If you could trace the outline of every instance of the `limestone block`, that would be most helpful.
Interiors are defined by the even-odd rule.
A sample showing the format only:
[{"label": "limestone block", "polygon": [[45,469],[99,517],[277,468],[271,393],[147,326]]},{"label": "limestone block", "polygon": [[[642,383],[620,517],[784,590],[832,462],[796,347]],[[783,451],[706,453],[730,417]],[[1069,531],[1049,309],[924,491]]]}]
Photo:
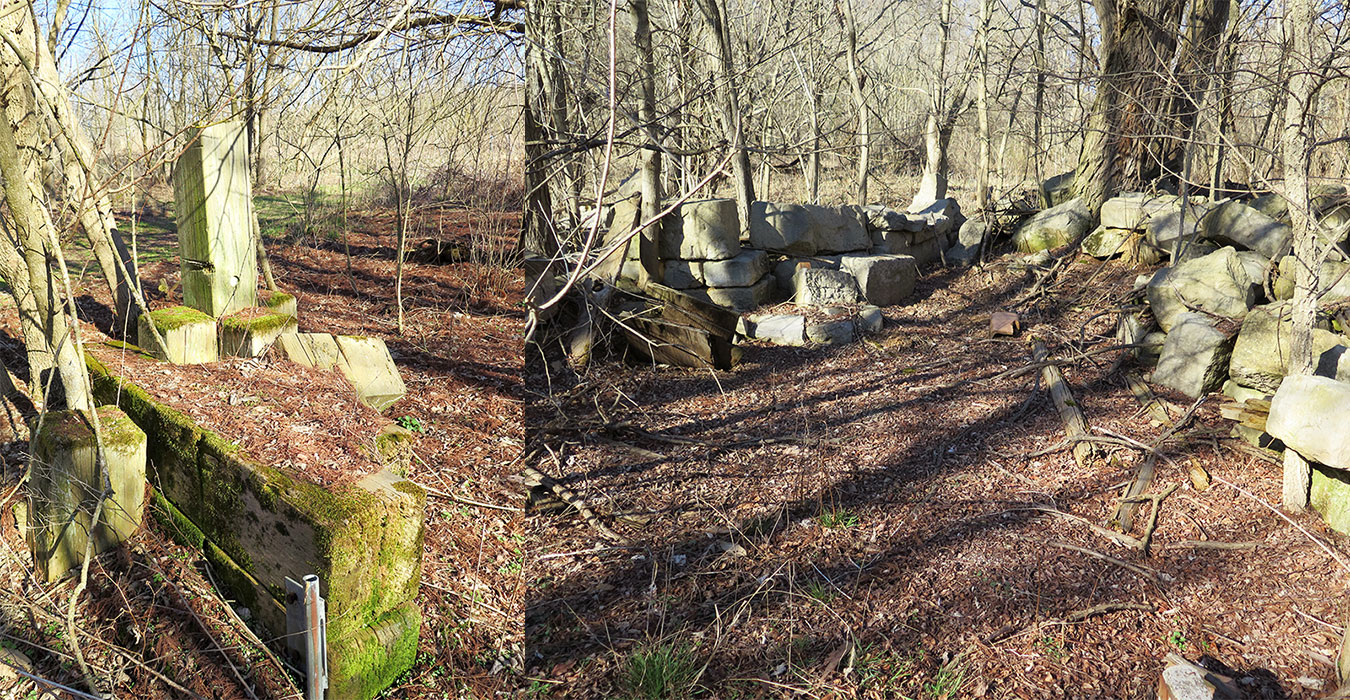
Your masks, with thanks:
[{"label": "limestone block", "polygon": [[1041,207],[1047,209],[1067,202],[1075,179],[1075,171],[1072,170],[1052,177],[1042,182],[1039,189]]},{"label": "limestone block", "polygon": [[797,314],[756,314],[748,317],[748,335],[754,339],[767,341],[776,345],[795,346],[801,346],[806,344],[805,325],[805,316]]},{"label": "limestone block", "polygon": [[1227,318],[1238,318],[1256,303],[1259,286],[1251,281],[1246,263],[1232,247],[1226,247],[1212,254],[1160,269],[1148,284],[1146,293],[1153,312],[1164,331],[1170,331],[1176,315],[1191,310],[1200,310]]},{"label": "limestone block", "polygon": [[1051,208],[1041,211],[1023,223],[1013,237],[1019,251],[1027,253],[1053,249],[1068,244],[1087,232],[1092,222],[1092,218],[1087,208],[1080,199],[1073,199]]},{"label": "limestone block", "polygon": [[1292,235],[1289,226],[1239,202],[1230,201],[1217,208],[1201,222],[1202,235],[1222,245],[1231,245],[1246,250],[1254,250],[1269,258],[1279,257],[1287,251]]},{"label": "limestone block", "polygon": [[684,202],[678,210],[678,216],[665,218],[660,241],[659,256],[664,259],[705,260],[720,260],[735,257],[740,251],[738,213],[733,199],[708,199]]},{"label": "limestone block", "polygon": [[989,228],[986,223],[978,219],[970,219],[962,224],[958,232],[957,242],[946,253],[946,259],[949,264],[962,265],[968,265],[977,259],[985,238],[988,234]]},{"label": "limestone block", "polygon": [[794,285],[796,291],[795,301],[798,306],[828,306],[838,304],[852,304],[859,300],[859,291],[852,275],[845,271],[813,268],[802,268],[797,270]]},{"label": "limestone block", "polygon": [[697,261],[681,260],[665,260],[660,262],[663,267],[663,284],[674,289],[690,289],[704,286],[702,279],[701,263]]},{"label": "limestone block", "polygon": [[[1350,298],[1350,263],[1327,261],[1322,264],[1319,275],[1319,287],[1321,291],[1319,303],[1325,305]],[[1278,275],[1272,286],[1276,300],[1287,300],[1293,297],[1296,273],[1299,263],[1295,256],[1289,255],[1279,260]]]},{"label": "limestone block", "polygon": [[[91,528],[94,504],[105,485],[97,464],[97,443],[92,429],[78,413],[71,411],[52,411],[46,415],[41,429],[33,438],[34,459],[31,480],[32,487],[26,535],[34,555],[37,575],[45,581],[55,580],[82,563]],[[97,408],[104,451],[107,481],[111,491],[104,500],[97,527],[92,528],[93,553],[98,554],[113,548],[130,537],[140,526],[144,510],[147,446],[146,434],[122,411],[113,405]]]},{"label": "limestone block", "polygon": [[1311,471],[1310,505],[1323,519],[1330,528],[1350,535],[1350,472],[1313,463]]},{"label": "limestone block", "polygon": [[1212,318],[1202,314],[1188,312],[1177,315],[1172,329],[1167,335],[1153,378],[1154,382],[1195,398],[1219,388],[1227,377],[1234,338],[1217,329]]},{"label": "limestone block", "polygon": [[221,356],[256,357],[264,353],[283,335],[297,333],[298,326],[296,316],[258,308],[244,310],[221,318],[219,340]]},{"label": "limestone block", "polygon": [[[217,327],[215,320],[207,314],[185,306],[179,306],[153,311],[148,315],[141,315],[138,320],[138,345],[157,358],[177,364],[200,364],[218,361]],[[151,323],[158,329],[168,347],[159,347],[150,328]]]},{"label": "limestone block", "polygon": [[[1291,302],[1279,302],[1253,308],[1246,316],[1239,331],[1230,364],[1229,373],[1233,380],[1240,384],[1270,393],[1276,390],[1287,373],[1290,363],[1292,335]],[[1313,328],[1312,349],[1316,363],[1315,374],[1343,379],[1350,379],[1350,358],[1346,357],[1346,338],[1323,328]]]},{"label": "limestone block", "polygon": [[811,223],[811,234],[815,242],[816,251],[826,253],[842,253],[866,250],[871,247],[872,241],[865,224],[865,216],[859,207],[848,206],[836,208],[813,205],[804,205]]},{"label": "limestone block", "polygon": [[884,316],[882,311],[879,307],[869,305],[860,310],[858,317],[858,329],[860,333],[878,333],[883,329],[884,323]]},{"label": "limestone block", "polygon": [[342,362],[342,356],[333,335],[326,333],[292,333],[282,335],[277,339],[276,346],[283,356],[294,363],[323,370],[332,370]]},{"label": "limestone block", "polygon": [[755,285],[768,274],[770,266],[767,254],[761,250],[744,250],[739,255],[726,260],[702,262],[700,266],[701,280],[707,287],[747,287]]},{"label": "limestone block", "polygon": [[852,342],[856,336],[855,322],[851,319],[839,319],[824,321],[808,321],[806,325],[806,337],[809,342],[824,345],[840,345]]},{"label": "limestone block", "polygon": [[1144,230],[1153,216],[1179,206],[1181,198],[1175,195],[1132,192],[1124,193],[1104,201],[1100,213],[1100,223],[1102,227],[1130,230]]},{"label": "limestone block", "polygon": [[291,294],[277,290],[265,290],[258,293],[258,299],[261,306],[275,312],[298,317],[298,304],[295,296]]},{"label": "limestone block", "polygon": [[753,202],[751,208],[751,217],[749,229],[751,247],[799,256],[808,256],[817,253],[816,241],[812,234],[812,218],[805,205],[767,202]]},{"label": "limestone block", "polygon": [[339,336],[335,340],[343,359],[339,368],[356,390],[360,401],[382,412],[406,394],[406,387],[384,341],[380,338],[365,336]]},{"label": "limestone block", "polygon": [[841,268],[853,276],[864,299],[870,304],[878,306],[888,306],[900,303],[909,297],[913,292],[918,273],[916,260],[911,256],[854,254],[841,257]]},{"label": "limestone block", "polygon": [[1166,254],[1171,255],[1175,244],[1179,241],[1190,239],[1192,245],[1198,242],[1197,229],[1203,219],[1216,209],[1230,201],[1226,199],[1215,201],[1195,201],[1199,198],[1193,198],[1184,209],[1179,198],[1173,205],[1155,212],[1148,222],[1146,229],[1146,238],[1148,242]]},{"label": "limestone block", "polygon": [[189,144],[174,166],[173,182],[184,304],[216,317],[256,305],[257,267],[253,233],[253,208],[248,160],[247,129],[241,122],[227,122],[187,130]]},{"label": "limestone block", "polygon": [[1266,431],[1309,460],[1340,469],[1350,469],[1350,432],[1347,428],[1347,419],[1350,415],[1350,383],[1325,377],[1306,375],[1293,375],[1284,378],[1273,398],[1266,424]]},{"label": "limestone block", "polygon": [[840,269],[839,259],[833,256],[828,257],[791,257],[781,260],[774,264],[772,274],[776,281],[777,289],[789,296],[795,293],[795,276],[798,264],[806,263],[811,267],[817,267],[825,269]]},{"label": "limestone block", "polygon": [[740,312],[751,310],[768,302],[772,297],[775,287],[774,279],[770,276],[766,276],[755,284],[747,287],[710,287],[687,291],[690,295],[705,301]]}]

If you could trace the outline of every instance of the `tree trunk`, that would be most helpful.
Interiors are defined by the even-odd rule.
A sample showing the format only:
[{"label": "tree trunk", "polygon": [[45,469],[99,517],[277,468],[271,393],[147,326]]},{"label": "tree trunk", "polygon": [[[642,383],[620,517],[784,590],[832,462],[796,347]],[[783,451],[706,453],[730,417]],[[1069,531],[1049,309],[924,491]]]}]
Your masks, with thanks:
[{"label": "tree trunk", "polygon": [[[558,242],[551,229],[552,203],[544,155],[548,150],[540,117],[544,112],[545,96],[543,59],[539,55],[539,41],[526,40],[526,72],[524,123],[525,155],[525,203],[519,242],[521,249],[542,257],[552,257],[558,250]],[[531,0],[527,7],[527,31],[536,31],[542,26],[539,20],[546,0]]]},{"label": "tree trunk", "polygon": [[717,74],[714,78],[717,88],[719,114],[729,146],[733,151],[733,177],[741,236],[748,235],[751,203],[755,200],[749,155],[744,143],[742,116],[738,103],[736,75],[726,23],[718,0],[699,0],[709,36],[715,48],[713,55],[716,62]]},{"label": "tree trunk", "polygon": [[664,281],[663,267],[659,259],[662,223],[655,220],[661,208],[661,139],[656,121],[655,70],[650,23],[647,0],[629,0],[634,22],[635,42],[640,69],[638,121],[646,136],[646,145],[640,151],[641,220],[654,222],[642,229],[639,242],[639,259],[646,279],[659,283]]},{"label": "tree trunk", "polygon": [[991,11],[992,0],[980,0],[980,18],[977,37],[977,49],[979,53],[978,91],[976,96],[977,108],[979,151],[979,158],[977,178],[976,206],[982,216],[989,208],[989,174],[991,169],[992,145],[989,125],[988,82],[989,60],[988,34],[991,21]]},{"label": "tree trunk", "polygon": [[846,26],[846,47],[851,91],[858,122],[857,144],[858,148],[858,159],[856,179],[856,193],[857,205],[868,205],[868,184],[870,145],[870,115],[864,92],[866,77],[863,73],[861,63],[857,53],[857,32],[852,0],[842,0],[843,13]]},{"label": "tree trunk", "polygon": [[939,22],[940,28],[939,57],[936,76],[929,90],[929,102],[924,134],[925,150],[925,163],[918,192],[912,201],[909,210],[915,212],[926,208],[939,199],[945,198],[948,184],[948,158],[947,147],[958,111],[954,104],[962,98],[951,99],[947,90],[946,59],[949,50],[952,18],[952,0],[943,0]]}]

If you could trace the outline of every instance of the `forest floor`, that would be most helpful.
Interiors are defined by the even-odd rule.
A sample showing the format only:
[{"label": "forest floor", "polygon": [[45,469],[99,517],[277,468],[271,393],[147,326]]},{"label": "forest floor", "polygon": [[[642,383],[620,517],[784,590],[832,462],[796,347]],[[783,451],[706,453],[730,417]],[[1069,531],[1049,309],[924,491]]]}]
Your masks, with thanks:
[{"label": "forest floor", "polygon": [[[1349,609],[1350,541],[1310,514],[1280,515],[1281,466],[1229,434],[1233,424],[1220,417],[1218,394],[1197,403],[1154,387],[1176,428],[1149,417],[1125,382],[1125,371],[1148,372],[1111,347],[1120,312],[1140,302],[1130,291],[1139,268],[1074,255],[1046,285],[1007,254],[978,268],[929,270],[910,303],[885,309],[885,330],[859,343],[837,348],[750,347],[736,370],[713,373],[608,359],[576,375],[550,349],[527,360],[527,443],[549,445],[533,463],[577,492],[626,543],[606,540],[574,513],[532,512],[527,519],[526,668],[533,697],[1153,698],[1166,654],[1214,658],[1240,677],[1250,697],[1320,697],[1335,688],[1335,660]],[[1161,502],[1148,554],[1122,544],[1105,529],[1122,490],[1148,455],[1146,447],[1168,433],[1149,494],[1177,490]],[[1059,418],[1031,361],[1031,337],[1044,339],[1101,445],[1081,467],[1069,452]],[[1020,312],[1024,329],[1017,338],[989,337],[991,311]],[[1132,535],[1141,539],[1153,515],[1147,503],[1136,514]],[[1197,464],[1209,472],[1211,485],[1198,491],[1186,472]]]},{"label": "forest floor", "polygon": [[[370,427],[395,421],[413,431],[414,462],[406,476],[428,490],[422,577],[418,599],[424,618],[416,663],[385,695],[408,698],[488,697],[517,685],[522,656],[523,530],[518,486],[508,481],[523,448],[521,375],[523,278],[512,259],[519,213],[425,207],[418,216],[404,273],[404,329],[399,333],[394,289],[395,229],[392,209],[376,207],[350,211],[344,240],[341,217],[330,210],[307,226],[297,199],[283,194],[256,198],[278,287],[298,297],[300,331],[378,336],[386,341],[409,391],[382,416],[354,401],[343,381],[270,356],[195,367],[165,366],[156,386],[200,422],[238,436],[241,446],[272,464],[302,470],[308,465],[316,481],[331,483],[334,464],[359,469],[370,459],[358,447]],[[119,553],[99,557],[90,568],[89,593],[76,604],[75,633],[102,688],[126,697],[297,698],[293,680],[227,609],[229,600],[213,586],[212,573],[194,552],[176,545],[161,525],[147,515],[144,526]],[[11,505],[23,500],[19,482],[28,452],[25,429],[4,434],[0,452],[5,457],[0,533],[0,654],[21,654],[34,674],[77,688],[87,687],[67,644],[66,606],[76,582],[36,583]],[[153,309],[181,303],[172,217],[161,206],[136,212],[142,281]],[[88,344],[113,335],[107,295],[94,269],[85,267],[79,283]],[[15,374],[26,377],[14,312],[5,308],[0,352]],[[0,697],[25,697],[36,686],[0,666]],[[417,251],[424,238],[444,240],[456,253],[434,260]],[[269,409],[268,421],[247,420],[243,410]],[[81,269],[78,251],[70,264],[77,274]]]}]

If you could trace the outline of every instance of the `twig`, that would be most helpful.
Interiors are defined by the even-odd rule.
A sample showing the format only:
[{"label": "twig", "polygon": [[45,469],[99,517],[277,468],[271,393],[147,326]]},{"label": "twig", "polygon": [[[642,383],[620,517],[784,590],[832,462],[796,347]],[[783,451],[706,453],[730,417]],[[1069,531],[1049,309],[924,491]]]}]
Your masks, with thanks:
[{"label": "twig", "polygon": [[1335,560],[1345,571],[1350,572],[1350,565],[1343,559],[1341,555],[1333,550],[1326,544],[1274,506],[1253,494],[1215,474],[1213,479],[1234,489],[1243,495],[1259,503],[1276,514],[1302,533],[1310,540],[1316,544]]},{"label": "twig", "polygon": [[1171,576],[1148,568],[1139,566],[1097,551],[1064,542],[1054,541],[1049,543],[1049,545],[1078,552],[1108,562],[1137,574],[1151,579],[1156,582],[1172,580]]},{"label": "twig", "polygon": [[1064,618],[1067,623],[1080,622],[1094,616],[1129,610],[1155,612],[1156,608],[1152,605],[1136,603],[1109,602],[1072,612]]},{"label": "twig", "polygon": [[1182,549],[1187,548],[1221,550],[1245,550],[1254,549],[1264,544],[1264,541],[1235,542],[1237,543],[1196,540],[1184,540],[1179,542],[1163,545],[1163,549]]}]

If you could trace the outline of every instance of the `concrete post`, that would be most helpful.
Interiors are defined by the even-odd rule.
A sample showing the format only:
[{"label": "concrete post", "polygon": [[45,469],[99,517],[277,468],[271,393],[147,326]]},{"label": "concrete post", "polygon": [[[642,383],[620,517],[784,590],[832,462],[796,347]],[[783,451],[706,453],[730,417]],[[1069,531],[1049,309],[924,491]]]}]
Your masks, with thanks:
[{"label": "concrete post", "polygon": [[175,164],[173,177],[184,303],[216,318],[240,309],[255,306],[257,301],[257,264],[255,242],[252,234],[253,210],[247,151],[247,128],[239,121],[187,129],[191,144]]}]

